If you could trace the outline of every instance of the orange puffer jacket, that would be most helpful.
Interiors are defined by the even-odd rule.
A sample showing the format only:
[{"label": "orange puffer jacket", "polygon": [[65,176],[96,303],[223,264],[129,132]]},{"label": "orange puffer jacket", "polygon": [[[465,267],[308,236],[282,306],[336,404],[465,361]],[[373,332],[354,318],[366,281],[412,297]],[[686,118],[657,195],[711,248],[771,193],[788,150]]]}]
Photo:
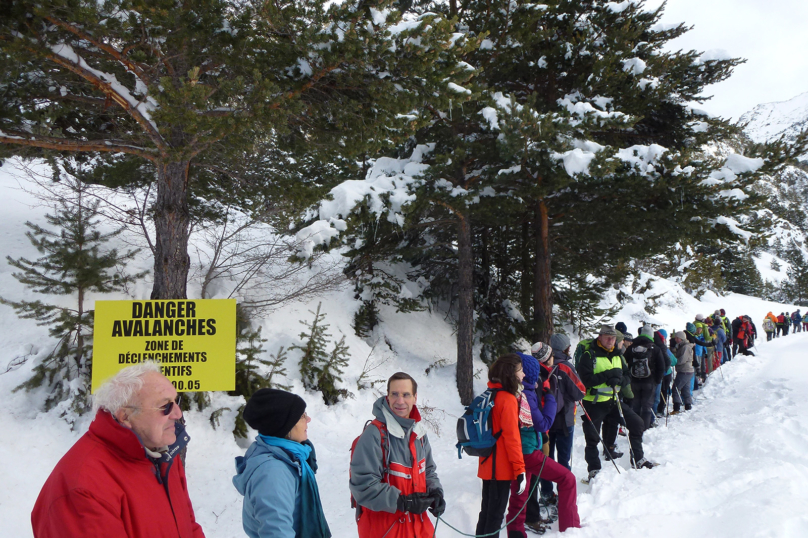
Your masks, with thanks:
[{"label": "orange puffer jacket", "polygon": [[[478,470],[478,477],[485,480],[515,480],[518,475],[525,472],[525,467],[523,458],[521,438],[518,423],[518,403],[515,396],[503,390],[499,390],[496,395],[494,406],[492,412],[492,430],[495,434],[501,432],[492,455],[486,458],[480,458]],[[495,389],[502,389],[502,384],[489,382],[488,388]]]}]

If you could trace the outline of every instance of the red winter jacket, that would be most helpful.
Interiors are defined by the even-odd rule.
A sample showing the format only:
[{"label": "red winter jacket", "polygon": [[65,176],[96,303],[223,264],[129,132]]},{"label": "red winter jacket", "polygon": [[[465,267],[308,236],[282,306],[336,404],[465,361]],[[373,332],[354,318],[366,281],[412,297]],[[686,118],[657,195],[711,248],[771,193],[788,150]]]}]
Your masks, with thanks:
[{"label": "red winter jacket", "polygon": [[[175,458],[168,473],[167,489],[158,479],[156,467],[146,456],[144,449],[133,432],[117,423],[110,413],[100,409],[88,430],[57,464],[40,492],[32,513],[32,525],[35,538],[204,538],[204,533],[196,522],[188,493],[183,466],[179,458]],[[162,463],[161,475],[168,464]]]}]

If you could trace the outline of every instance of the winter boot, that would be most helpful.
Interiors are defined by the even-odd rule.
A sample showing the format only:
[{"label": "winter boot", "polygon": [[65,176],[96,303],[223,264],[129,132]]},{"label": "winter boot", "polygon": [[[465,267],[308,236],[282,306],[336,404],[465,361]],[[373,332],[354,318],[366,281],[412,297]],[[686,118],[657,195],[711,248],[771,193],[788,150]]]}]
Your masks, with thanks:
[{"label": "winter boot", "polygon": [[618,451],[616,445],[613,445],[607,448],[609,449],[604,448],[603,453],[604,457],[607,461],[611,461],[613,459],[617,460],[622,457],[624,453]]},{"label": "winter boot", "polygon": [[623,427],[624,426],[619,426],[618,434],[621,436],[625,437],[628,435]]},{"label": "winter boot", "polygon": [[526,530],[536,534],[544,534],[546,530],[545,524],[541,522],[528,522],[526,521],[524,525]]},{"label": "winter boot", "polygon": [[654,467],[660,465],[653,462],[644,457],[638,461],[632,463],[632,467],[635,469],[644,469],[642,468],[650,469]]},{"label": "winter boot", "polygon": [[688,411],[692,409],[692,405],[690,404],[685,404],[685,411]]}]

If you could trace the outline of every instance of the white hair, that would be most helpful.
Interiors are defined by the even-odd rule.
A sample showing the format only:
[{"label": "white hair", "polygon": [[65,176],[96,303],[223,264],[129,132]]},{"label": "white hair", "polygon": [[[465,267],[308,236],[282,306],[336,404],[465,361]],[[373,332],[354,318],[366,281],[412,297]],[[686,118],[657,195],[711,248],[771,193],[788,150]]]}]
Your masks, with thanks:
[{"label": "white hair", "polygon": [[150,373],[162,373],[159,364],[153,361],[147,361],[123,369],[105,381],[96,392],[93,399],[93,411],[100,409],[106,410],[114,416],[118,410],[133,403],[132,399],[143,387],[145,376]]}]

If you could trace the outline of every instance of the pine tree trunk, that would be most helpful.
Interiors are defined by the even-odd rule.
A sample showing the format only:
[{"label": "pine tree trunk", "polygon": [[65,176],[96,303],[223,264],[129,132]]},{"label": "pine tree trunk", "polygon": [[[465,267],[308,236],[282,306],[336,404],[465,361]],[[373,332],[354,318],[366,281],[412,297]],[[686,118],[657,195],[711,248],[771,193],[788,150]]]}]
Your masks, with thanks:
[{"label": "pine tree trunk", "polygon": [[523,315],[528,319],[532,300],[532,275],[530,255],[530,223],[525,221],[522,225],[520,250],[521,258],[521,294],[520,307]]},{"label": "pine tree trunk", "polygon": [[534,342],[541,341],[547,343],[553,333],[552,290],[549,236],[549,221],[547,207],[544,200],[540,200],[535,209],[536,247],[534,281]]},{"label": "pine tree trunk", "polygon": [[187,196],[189,161],[172,163],[162,163],[158,168],[158,186],[157,197],[154,207],[154,219],[156,232],[155,251],[154,282],[151,299],[187,299],[186,287],[190,263],[188,252],[188,245],[190,230],[190,219]]},{"label": "pine tree trunk", "polygon": [[85,290],[82,286],[78,288],[77,309],[77,316],[78,322],[76,328],[76,350],[75,359],[77,370],[77,378],[81,373],[84,342],[83,327],[82,320],[83,322]]},{"label": "pine tree trunk", "polygon": [[458,392],[463,405],[469,405],[474,397],[473,390],[473,268],[474,261],[473,257],[470,222],[467,215],[460,215],[458,226],[458,275],[459,281],[457,351],[457,357],[456,376]]}]

